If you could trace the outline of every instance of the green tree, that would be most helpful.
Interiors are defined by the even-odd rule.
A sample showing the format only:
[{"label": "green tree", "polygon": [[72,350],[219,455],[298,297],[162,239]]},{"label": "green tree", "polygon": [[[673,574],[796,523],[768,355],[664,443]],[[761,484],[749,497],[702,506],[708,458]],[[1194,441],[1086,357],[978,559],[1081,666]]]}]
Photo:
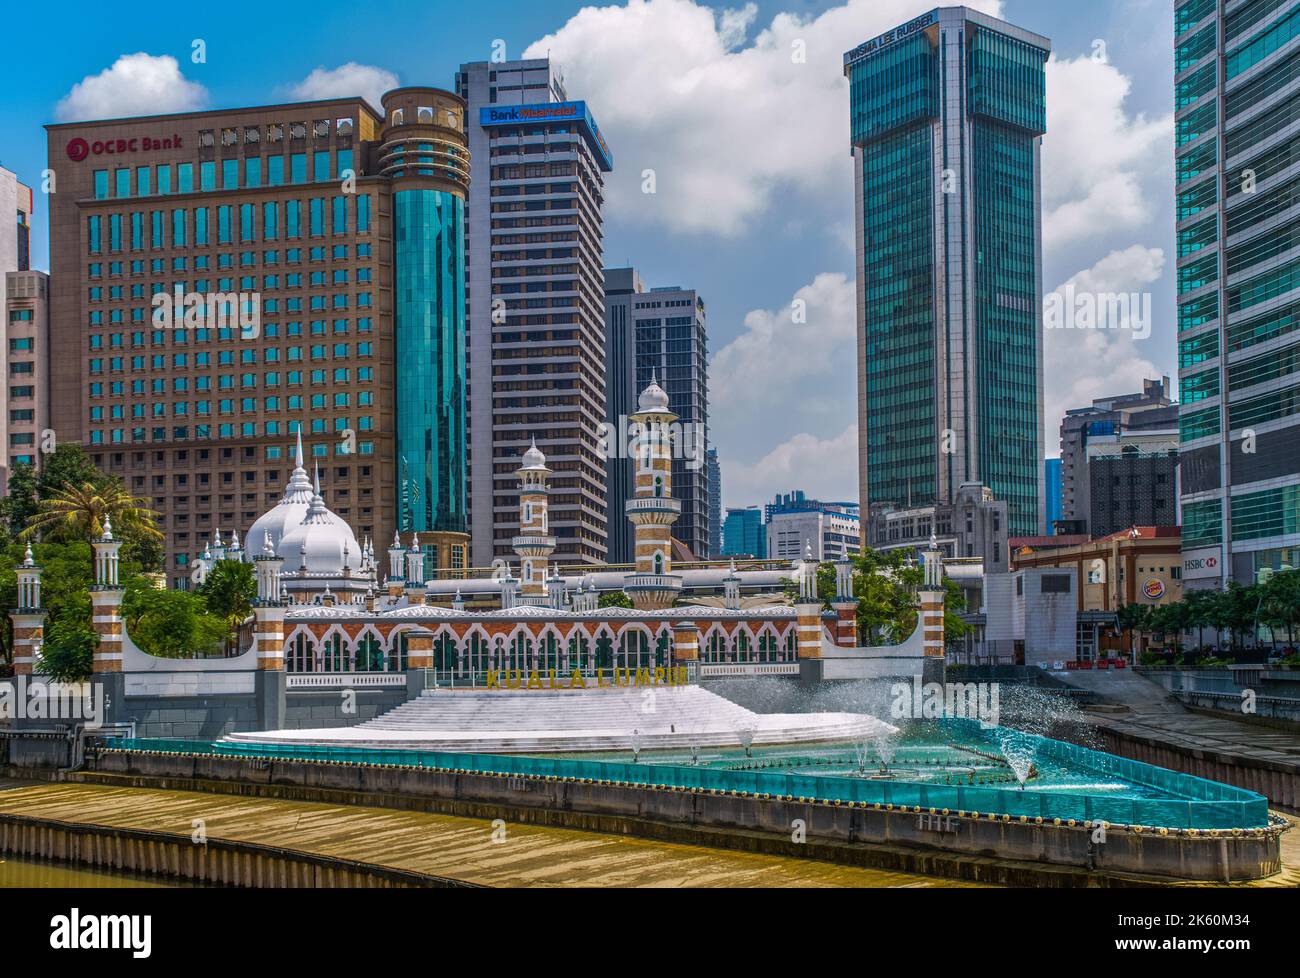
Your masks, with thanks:
[{"label": "green tree", "polygon": [[205,600],[207,612],[226,622],[227,633],[225,644],[228,654],[242,624],[252,612],[252,604],[257,592],[255,571],[251,564],[232,560],[222,560],[215,563],[197,592]]},{"label": "green tree", "polygon": [[36,493],[37,500],[48,499],[55,491],[88,483],[98,484],[108,478],[98,471],[80,444],[66,443],[57,446],[54,452],[45,457],[42,462],[40,474],[37,480]]},{"label": "green tree", "polygon": [[89,482],[56,489],[40,501],[37,512],[20,535],[24,539],[81,540],[97,541],[104,531],[105,523],[111,520],[120,534],[137,534],[161,540],[163,536],[156,526],[157,513],[144,502],[130,495],[117,479],[99,482]]},{"label": "green tree", "polygon": [[193,592],[164,590],[153,587],[148,578],[136,576],[127,581],[122,606],[123,617],[130,637],[141,650],[152,655],[170,658],[185,658],[216,653],[228,634],[226,623],[222,618],[208,613],[203,597]]},{"label": "green tree", "polygon": [[1146,630],[1150,627],[1151,607],[1137,603],[1129,603],[1119,608],[1116,615],[1119,628],[1128,635],[1128,650],[1131,658],[1135,651],[1135,634]]},{"label": "green tree", "polygon": [[1288,570],[1273,574],[1262,588],[1261,621],[1269,626],[1275,637],[1278,630],[1285,630],[1288,647],[1294,647],[1296,630],[1300,625],[1300,570]]},{"label": "green tree", "polygon": [[7,494],[0,502],[0,519],[8,536],[13,537],[23,530],[38,510],[37,478],[33,467],[25,463],[19,463],[11,469],[8,479]]},{"label": "green tree", "polygon": [[603,608],[613,607],[626,608],[632,608],[633,604],[626,594],[621,591],[612,591],[601,595],[598,601],[598,607]]}]

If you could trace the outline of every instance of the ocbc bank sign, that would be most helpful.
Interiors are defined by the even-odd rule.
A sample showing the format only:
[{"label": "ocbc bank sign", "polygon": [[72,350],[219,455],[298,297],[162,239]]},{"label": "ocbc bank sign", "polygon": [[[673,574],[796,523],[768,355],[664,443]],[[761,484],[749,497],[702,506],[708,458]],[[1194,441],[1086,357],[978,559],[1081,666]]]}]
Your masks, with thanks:
[{"label": "ocbc bank sign", "polygon": [[148,136],[89,141],[80,137],[75,137],[67,143],[66,151],[68,158],[74,162],[81,162],[90,156],[119,155],[142,152],[149,152],[183,148],[182,139],[179,135],[163,138],[156,138]]}]

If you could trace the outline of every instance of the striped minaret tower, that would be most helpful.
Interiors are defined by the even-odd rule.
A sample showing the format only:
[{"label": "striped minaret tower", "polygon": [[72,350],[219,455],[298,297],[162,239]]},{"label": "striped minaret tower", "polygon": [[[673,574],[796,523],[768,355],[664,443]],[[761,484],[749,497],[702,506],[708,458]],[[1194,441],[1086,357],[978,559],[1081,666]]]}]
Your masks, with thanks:
[{"label": "striped minaret tower", "polygon": [[818,595],[817,577],[818,563],[813,558],[810,542],[806,547],[804,559],[799,563],[799,599],[795,605],[797,654],[800,659],[820,659],[822,655],[822,626],[821,621],[822,603]]},{"label": "striped minaret tower", "polygon": [[944,616],[945,596],[943,582],[943,563],[936,536],[932,533],[928,550],[924,552],[924,584],[919,593],[920,607],[920,623],[924,648],[926,680],[930,681],[934,673],[942,674],[945,654],[945,635]]},{"label": "striped minaret tower", "polygon": [[120,614],[120,608],[124,593],[119,581],[119,552],[123,542],[114,539],[110,520],[106,515],[101,538],[93,543],[95,562],[95,583],[90,590],[92,602],[92,626],[98,638],[93,656],[93,673],[120,673],[123,667],[122,654],[123,623]]},{"label": "striped minaret tower", "polygon": [[651,384],[639,395],[638,412],[629,417],[640,428],[634,443],[635,494],[625,505],[626,515],[634,525],[636,570],[625,578],[624,589],[635,608],[642,610],[657,610],[672,607],[683,586],[681,576],[671,574],[671,529],[681,514],[681,502],[672,497],[672,427],[678,417],[669,410],[669,397],[652,375]]},{"label": "striped minaret tower", "polygon": [[402,596],[405,583],[404,561],[405,557],[405,549],[401,542],[399,534],[395,531],[392,545],[388,548],[389,562],[389,571],[386,583],[389,598],[394,600]]},{"label": "striped minaret tower", "polygon": [[11,611],[14,656],[13,669],[15,675],[29,675],[33,673],[43,638],[43,628],[47,614],[41,604],[41,567],[35,563],[30,543],[28,543],[23,562],[17,569],[17,582],[18,598],[17,607]]},{"label": "striped minaret tower", "polygon": [[831,605],[837,616],[836,629],[836,644],[842,647],[853,648],[857,646],[857,601],[854,595],[853,582],[854,565],[851,559],[845,557],[835,562],[836,580],[836,594]]},{"label": "striped minaret tower", "polygon": [[521,583],[518,604],[529,606],[547,606],[552,600],[547,588],[549,558],[556,548],[557,539],[549,534],[548,513],[548,478],[552,471],[547,467],[545,456],[537,447],[534,439],[522,458],[522,462],[516,473],[519,480],[520,498],[520,532],[512,541],[512,547],[521,560]]},{"label": "striped minaret tower", "polygon": [[277,552],[269,533],[264,537],[264,552],[253,557],[257,586],[257,598],[254,604],[254,647],[256,651],[257,669],[265,671],[282,671],[284,667],[284,626],[285,608],[281,598],[282,589],[281,572],[284,560]]}]

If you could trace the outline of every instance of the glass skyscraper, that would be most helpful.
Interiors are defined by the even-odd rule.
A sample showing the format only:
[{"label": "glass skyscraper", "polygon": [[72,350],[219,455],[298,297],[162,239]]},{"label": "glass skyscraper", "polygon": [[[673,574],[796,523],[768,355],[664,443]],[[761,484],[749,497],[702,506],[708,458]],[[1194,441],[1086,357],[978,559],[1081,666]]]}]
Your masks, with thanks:
[{"label": "glass skyscraper", "polygon": [[1043,395],[1040,146],[1046,125],[1044,65],[1050,52],[1050,40],[964,7],[934,10],[848,51],[843,62],[851,93],[851,137],[855,168],[859,345],[859,477],[863,513],[874,503],[908,507],[953,501],[962,483],[982,482],[1007,503],[1012,534],[1037,534],[1043,525]]},{"label": "glass skyscraper", "polygon": [[1175,10],[1176,208],[1182,537],[1185,581],[1190,588],[1254,582],[1262,569],[1300,566],[1300,206],[1300,2],[1281,0],[1186,0]]}]

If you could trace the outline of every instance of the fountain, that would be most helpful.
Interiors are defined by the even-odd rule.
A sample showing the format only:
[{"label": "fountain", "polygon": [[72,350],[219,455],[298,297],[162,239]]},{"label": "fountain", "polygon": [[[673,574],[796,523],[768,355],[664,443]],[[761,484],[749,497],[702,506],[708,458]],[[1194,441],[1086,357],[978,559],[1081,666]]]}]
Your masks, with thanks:
[{"label": "fountain", "polygon": [[745,724],[738,728],[737,732],[740,743],[744,750],[747,757],[752,757],[751,748],[756,730],[752,725]]},{"label": "fountain", "polygon": [[894,743],[888,735],[882,733],[876,740],[876,749],[881,761],[881,773],[887,772],[895,757]]},{"label": "fountain", "polygon": [[1034,759],[1032,745],[1028,738],[1021,736],[1014,730],[1003,730],[998,739],[998,745],[1010,768],[1023,791],[1026,782],[1034,771]]},{"label": "fountain", "polygon": [[633,755],[633,763],[639,763],[639,756],[642,745],[642,738],[640,729],[633,729],[630,736],[630,742]]}]

